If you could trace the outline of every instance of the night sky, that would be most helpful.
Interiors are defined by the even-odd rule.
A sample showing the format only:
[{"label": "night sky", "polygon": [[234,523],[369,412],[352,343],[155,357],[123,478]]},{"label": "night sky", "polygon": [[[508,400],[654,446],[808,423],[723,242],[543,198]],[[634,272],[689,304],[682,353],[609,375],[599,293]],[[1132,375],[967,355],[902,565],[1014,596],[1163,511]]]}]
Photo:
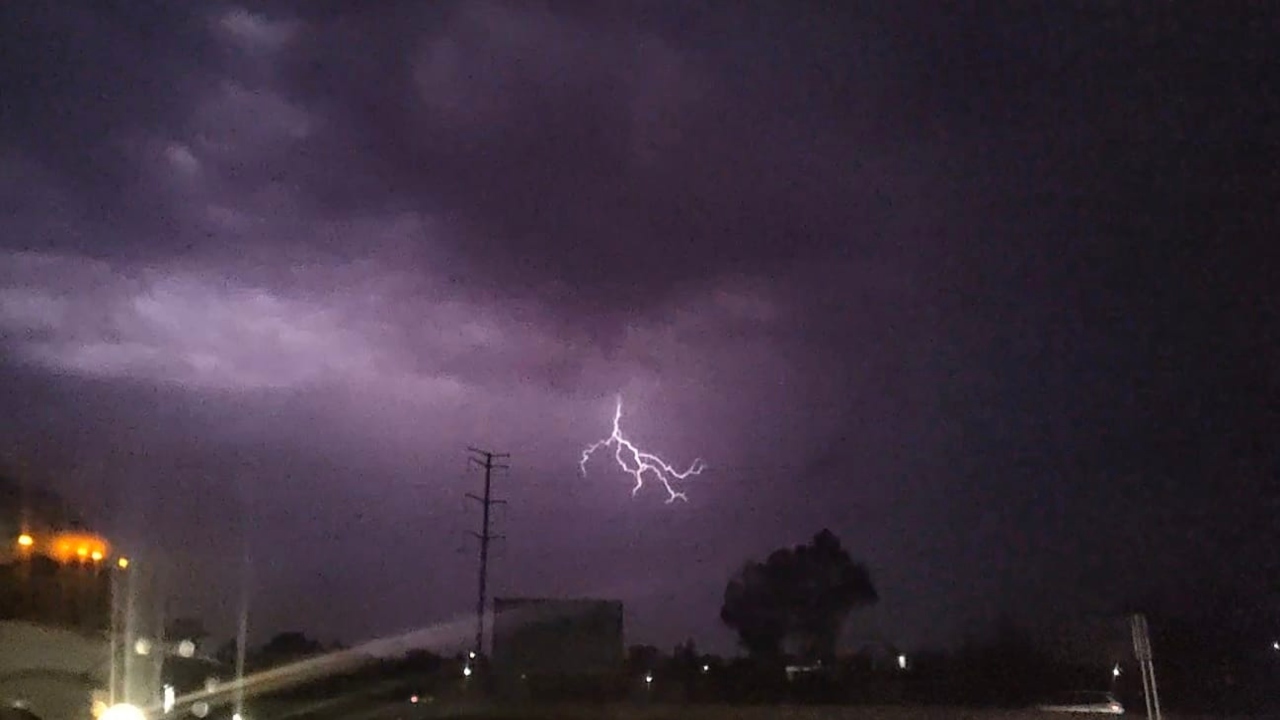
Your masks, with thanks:
[{"label": "night sky", "polygon": [[[130,2],[6,0],[0,12],[0,453],[28,479],[61,488],[139,557],[166,570],[175,612],[200,614],[219,637],[231,634],[249,548],[254,635],[289,629],[348,641],[467,616],[475,600],[478,473],[467,468],[467,445],[511,453],[511,470],[498,477],[492,588],[499,595],[615,597],[626,602],[629,641],[733,649],[717,615],[726,580],[742,562],[830,527],[870,567],[883,599],[850,632],[913,646],[949,643],[1006,609],[1033,618],[1071,617],[1209,581],[1273,590],[1280,570],[1280,365],[1278,350],[1280,106],[1273,48],[1280,23],[1268,3],[990,2],[950,11],[951,3],[663,2]],[[600,455],[579,473],[580,450],[607,435],[619,393],[627,437],[675,464],[708,463],[677,504],[654,482],[632,497],[632,479]]]}]

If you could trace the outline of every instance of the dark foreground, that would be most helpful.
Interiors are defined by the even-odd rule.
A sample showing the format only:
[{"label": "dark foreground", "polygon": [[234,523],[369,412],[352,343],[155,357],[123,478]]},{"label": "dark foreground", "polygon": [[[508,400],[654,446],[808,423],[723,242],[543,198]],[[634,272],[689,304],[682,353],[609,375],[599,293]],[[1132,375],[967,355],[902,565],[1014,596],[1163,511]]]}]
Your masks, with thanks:
[{"label": "dark foreground", "polygon": [[[449,703],[412,705],[407,702],[342,708],[342,720],[433,720],[437,718],[469,718],[475,720],[858,720],[1071,720],[1077,716],[1055,715],[1028,710],[1003,710],[948,707],[744,706],[712,705],[624,705],[610,706],[588,705],[532,705],[527,707],[481,704]],[[315,708],[277,706],[262,709],[257,716],[245,720],[305,720],[325,713],[313,713]],[[1247,716],[1164,714],[1165,720],[1220,720],[1225,717],[1242,718]],[[1145,720],[1145,712],[1129,712],[1121,717],[1130,720]],[[1280,715],[1247,715],[1254,720],[1280,720]],[[1104,720],[1108,716],[1089,716]]]}]

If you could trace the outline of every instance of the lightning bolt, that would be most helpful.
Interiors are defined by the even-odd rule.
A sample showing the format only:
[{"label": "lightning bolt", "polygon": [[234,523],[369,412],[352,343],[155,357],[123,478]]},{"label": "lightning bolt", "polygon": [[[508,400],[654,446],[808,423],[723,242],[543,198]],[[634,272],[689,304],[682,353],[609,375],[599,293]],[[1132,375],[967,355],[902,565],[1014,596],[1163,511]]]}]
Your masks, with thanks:
[{"label": "lightning bolt", "polygon": [[580,462],[581,473],[585,476],[587,462],[595,451],[604,448],[613,447],[616,461],[623,470],[634,477],[636,481],[632,491],[633,498],[644,486],[644,474],[648,472],[662,482],[669,496],[665,503],[669,504],[678,499],[687,502],[685,493],[674,490],[671,483],[675,480],[684,480],[692,476],[700,475],[706,467],[702,459],[698,458],[684,471],[679,471],[657,456],[642,451],[622,435],[620,424],[622,413],[622,398],[618,396],[611,433],[608,437],[591,444],[584,449]]}]

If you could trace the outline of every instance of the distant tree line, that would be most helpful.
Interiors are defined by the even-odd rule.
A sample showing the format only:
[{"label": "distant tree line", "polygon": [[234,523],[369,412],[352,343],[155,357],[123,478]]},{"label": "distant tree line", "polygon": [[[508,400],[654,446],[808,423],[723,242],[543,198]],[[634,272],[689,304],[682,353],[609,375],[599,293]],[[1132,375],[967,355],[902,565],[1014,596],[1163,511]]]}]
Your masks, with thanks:
[{"label": "distant tree line", "polygon": [[[1130,709],[1145,706],[1137,666],[1129,662],[1129,672],[1113,676],[1112,668],[1065,659],[1038,643],[1008,618],[999,621],[985,640],[970,640],[952,651],[914,654],[907,669],[881,663],[863,653],[836,657],[836,644],[851,613],[879,601],[867,567],[852,558],[834,534],[824,529],[805,544],[776,550],[762,561],[748,561],[727,583],[720,619],[737,634],[747,659],[722,663],[711,658],[689,659],[691,645],[676,650],[665,663],[650,656],[645,663],[680,681],[662,684],[663,691],[727,702],[746,701],[909,703],[1023,707],[1068,690],[1104,690],[1116,693]],[[1116,608],[1117,619],[1141,609],[1149,617],[1163,705],[1178,711],[1243,713],[1276,708],[1280,699],[1280,610],[1280,601],[1211,585],[1191,588],[1185,595]],[[806,669],[788,678],[785,665]],[[1122,630],[1117,641],[1128,642]]]},{"label": "distant tree line", "polygon": [[[629,647],[618,683],[602,689],[593,698],[655,703],[782,703],[897,704],[1004,707],[1025,707],[1067,690],[1106,690],[1115,693],[1132,711],[1144,707],[1136,665],[1118,677],[1107,667],[1066,659],[1050,652],[1010,619],[998,621],[990,633],[947,652],[917,652],[900,665],[896,649],[837,654],[837,644],[852,613],[877,603],[879,596],[866,565],[856,561],[833,533],[824,529],[805,543],[776,550],[762,560],[750,560],[728,579],[719,618],[738,635],[745,657],[726,658],[700,652],[692,638],[667,652],[651,645]],[[1164,706],[1174,711],[1242,713],[1275,708],[1273,689],[1280,683],[1280,655],[1259,612],[1243,613],[1248,603],[1239,597],[1206,590],[1191,603],[1192,612],[1151,603],[1139,604],[1150,619]],[[444,657],[423,651],[392,659],[371,659],[336,676],[317,677],[268,695],[266,699],[312,700],[320,710],[306,717],[342,717],[341,711],[372,699],[435,702],[483,691],[484,658]],[[247,672],[282,666],[339,649],[297,632],[282,632],[244,654]],[[206,638],[199,622],[178,619],[170,628],[169,637]],[[228,642],[215,655],[228,667],[234,667],[238,648]],[[1138,607],[1118,608],[1117,618]],[[476,672],[464,677],[463,666]]]}]

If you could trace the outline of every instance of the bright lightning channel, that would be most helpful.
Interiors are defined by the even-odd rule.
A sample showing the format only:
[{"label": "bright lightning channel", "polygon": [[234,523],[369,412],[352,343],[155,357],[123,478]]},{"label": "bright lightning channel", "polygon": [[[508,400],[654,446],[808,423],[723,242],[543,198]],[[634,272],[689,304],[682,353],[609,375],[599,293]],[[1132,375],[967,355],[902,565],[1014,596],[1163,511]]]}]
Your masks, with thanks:
[{"label": "bright lightning channel", "polygon": [[672,482],[701,474],[705,468],[705,463],[698,457],[685,471],[679,471],[657,456],[642,451],[623,436],[620,426],[622,414],[622,400],[620,395],[617,400],[611,435],[588,446],[583,452],[580,462],[581,473],[586,476],[586,464],[597,449],[613,447],[616,461],[623,470],[634,477],[636,481],[632,491],[633,498],[644,486],[644,474],[648,472],[662,482],[669,496],[665,503],[669,504],[678,499],[687,502],[686,494],[672,488]]}]

